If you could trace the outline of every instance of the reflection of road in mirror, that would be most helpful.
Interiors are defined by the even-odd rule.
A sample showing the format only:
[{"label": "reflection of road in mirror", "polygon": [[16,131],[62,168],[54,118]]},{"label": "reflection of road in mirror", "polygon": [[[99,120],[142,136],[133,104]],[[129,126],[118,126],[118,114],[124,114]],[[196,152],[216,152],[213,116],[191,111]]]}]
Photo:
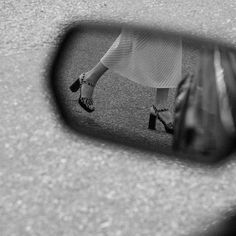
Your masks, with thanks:
[{"label": "reflection of road in mirror", "polygon": [[[64,46],[63,52],[60,58],[60,67],[57,72],[57,84],[62,103],[72,126],[78,131],[100,138],[131,146],[161,153],[166,153],[171,154],[172,150],[172,136],[165,125],[173,122],[173,116],[175,89],[181,78],[181,71],[183,68],[183,73],[194,71],[198,54],[197,46],[185,41],[183,43],[183,60],[182,57],[182,43],[179,37],[168,36],[160,34],[154,34],[129,30],[124,33],[117,52],[117,39],[121,30],[118,28],[112,31],[98,30],[94,28],[86,30],[80,31],[75,31],[73,35]],[[80,94],[80,89],[76,93],[72,93],[69,88],[74,81],[84,72],[90,72],[101,61],[108,68],[101,72],[97,83],[95,89],[86,84],[82,91],[84,97],[91,97],[92,91],[95,111],[90,113],[86,112],[81,106],[78,101]],[[160,111],[160,121],[155,117],[154,127],[150,122],[150,111],[153,104]],[[136,50],[132,49],[135,47],[139,48]],[[91,84],[96,82],[90,80]],[[164,110],[169,108],[169,112]],[[151,125],[153,129],[148,129]],[[105,57],[104,55],[109,50]]]}]

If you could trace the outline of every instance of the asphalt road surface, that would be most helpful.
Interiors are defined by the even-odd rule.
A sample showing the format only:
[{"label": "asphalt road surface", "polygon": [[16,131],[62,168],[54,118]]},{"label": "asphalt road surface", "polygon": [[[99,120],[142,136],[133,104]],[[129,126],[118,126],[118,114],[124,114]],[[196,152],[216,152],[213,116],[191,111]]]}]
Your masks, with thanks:
[{"label": "asphalt road surface", "polygon": [[[102,34],[87,34],[80,38],[74,38],[65,51],[58,80],[58,86],[70,126],[63,122],[48,88],[48,69],[53,53],[56,49],[59,35],[63,26],[73,19],[97,19],[97,12],[118,15],[125,17],[125,11],[118,11],[125,7],[111,9],[108,3],[95,1],[94,6],[86,1],[74,2],[49,1],[45,3],[30,1],[13,2],[4,1],[1,8],[0,83],[1,114],[0,119],[0,232],[1,236],[50,235],[125,235],[199,235],[203,230],[221,219],[225,213],[233,211],[236,200],[236,185],[234,179],[236,170],[235,155],[222,165],[213,167],[189,161],[174,154],[171,149],[171,136],[165,133],[163,128],[158,122],[157,131],[147,130],[149,108],[152,103],[154,91],[134,84],[127,80],[109,72],[105,74],[98,86],[95,95],[96,112],[90,115],[83,112],[76,102],[78,94],[71,94],[67,87],[77,76],[96,62],[110,45],[118,33],[112,33],[106,37]],[[193,68],[196,50],[186,50],[184,68]],[[160,9],[159,21],[163,23],[166,19],[162,13],[168,8],[168,4],[158,1]],[[217,13],[226,20],[232,20],[226,24],[232,24],[233,6],[228,15],[224,17],[224,8]],[[215,25],[224,35],[230,34],[229,26],[224,28],[224,23],[217,25],[218,18]],[[212,23],[205,24],[199,36],[208,31],[213,34]],[[129,22],[138,5],[134,3],[125,19]],[[141,17],[155,6],[151,3],[140,12]],[[176,24],[179,25],[186,18],[180,14],[175,15]],[[169,106],[172,107],[174,90],[170,94]],[[181,9],[177,0],[175,12]],[[235,6],[231,0],[226,5]],[[195,20],[190,28],[194,30]],[[215,6],[211,12],[217,12]]]}]

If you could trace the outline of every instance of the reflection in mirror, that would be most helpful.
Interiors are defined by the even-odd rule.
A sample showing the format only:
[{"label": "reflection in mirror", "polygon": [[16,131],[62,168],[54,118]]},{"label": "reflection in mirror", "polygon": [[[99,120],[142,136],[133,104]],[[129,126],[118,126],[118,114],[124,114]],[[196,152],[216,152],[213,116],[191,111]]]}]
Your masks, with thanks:
[{"label": "reflection in mirror", "polygon": [[235,106],[236,102],[234,90],[236,86],[236,70],[235,66],[236,58],[232,50],[226,49],[204,42],[197,42],[180,36],[157,32],[132,27],[106,27],[86,25],[76,27],[68,31],[61,44],[55,56],[51,72],[51,83],[65,121],[76,131],[118,143],[148,150],[166,153],[175,156],[177,151],[183,151],[183,155],[190,151],[191,159],[206,161],[217,161],[233,152],[235,140]]}]

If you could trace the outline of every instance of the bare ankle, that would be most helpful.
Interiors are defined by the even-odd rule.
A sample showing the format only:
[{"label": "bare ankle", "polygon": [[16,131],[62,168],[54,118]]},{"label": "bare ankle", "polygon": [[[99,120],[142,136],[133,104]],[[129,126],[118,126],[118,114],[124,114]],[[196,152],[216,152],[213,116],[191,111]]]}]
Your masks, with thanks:
[{"label": "bare ankle", "polygon": [[98,80],[97,76],[92,73],[88,72],[86,72],[85,75],[85,80],[95,85],[96,85],[96,84]]}]

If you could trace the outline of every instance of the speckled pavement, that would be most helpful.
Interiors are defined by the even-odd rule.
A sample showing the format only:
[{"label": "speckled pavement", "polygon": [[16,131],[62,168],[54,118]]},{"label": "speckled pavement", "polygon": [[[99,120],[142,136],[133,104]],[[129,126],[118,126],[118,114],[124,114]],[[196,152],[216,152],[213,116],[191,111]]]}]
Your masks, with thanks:
[{"label": "speckled pavement", "polygon": [[[47,67],[63,28],[73,21],[84,21],[89,20],[105,22],[109,20],[116,22],[136,23],[141,22],[143,26],[169,30],[211,39],[217,39],[229,43],[235,44],[236,28],[236,1],[209,1],[173,1],[169,2],[159,1],[81,1],[23,1],[4,1],[0,3],[0,85],[1,112],[0,121],[0,232],[0,236],[63,235],[69,236],[80,235],[149,235],[196,235],[213,223],[219,220],[225,213],[233,210],[236,202],[236,187],[234,179],[236,171],[235,154],[223,166],[211,167],[178,159],[171,151],[171,137],[165,133],[159,124],[157,133],[146,130],[148,107],[152,98],[151,91],[136,86],[108,72],[100,84],[96,96],[97,112],[90,117],[75,106],[76,95],[70,94],[66,88],[73,76],[77,74],[95,61],[112,40],[112,35],[97,51],[81,52],[85,59],[84,64],[78,63],[78,68],[75,63],[78,54],[72,51],[71,63],[66,63],[65,77],[69,80],[62,80],[65,86],[60,87],[76,128],[75,132],[59,120],[60,116],[55,107],[47,86]],[[119,100],[113,99],[113,104],[105,101],[105,95],[113,92],[120,96]],[[102,139],[94,138],[94,131],[103,132]],[[84,132],[83,127],[88,127],[88,123],[92,132]],[[111,87],[115,83],[119,84],[124,89]],[[145,101],[140,99],[147,94]],[[88,42],[94,42],[92,36]],[[114,82],[109,84],[109,78]],[[88,55],[93,54],[92,60]],[[130,126],[131,120],[134,128]]]}]

